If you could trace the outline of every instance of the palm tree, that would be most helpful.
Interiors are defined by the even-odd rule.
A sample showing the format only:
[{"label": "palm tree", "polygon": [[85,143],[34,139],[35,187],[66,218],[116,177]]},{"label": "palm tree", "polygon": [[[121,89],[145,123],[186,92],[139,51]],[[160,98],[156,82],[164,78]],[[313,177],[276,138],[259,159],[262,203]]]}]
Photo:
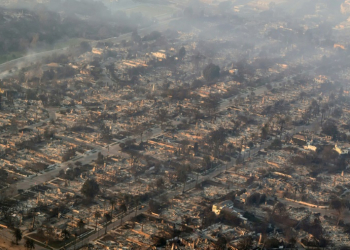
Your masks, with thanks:
[{"label": "palm tree", "polygon": [[106,221],[105,226],[105,234],[107,234],[107,229],[108,221],[109,223],[112,219],[112,217],[109,213],[105,213],[104,216]]},{"label": "palm tree", "polygon": [[65,239],[68,239],[70,237],[70,233],[67,229],[63,229],[65,230],[62,230],[62,234],[63,234]]},{"label": "palm tree", "polygon": [[[62,234],[64,235],[64,240],[65,240],[69,239],[70,235],[70,233],[67,229],[63,229],[65,230],[62,230]],[[66,241],[65,244],[66,246]]]},{"label": "palm tree", "polygon": [[35,226],[36,212],[32,212],[31,215],[33,219],[32,224],[32,228],[34,231]]},{"label": "palm tree", "polygon": [[137,212],[139,203],[139,198],[137,195],[135,198],[136,207],[135,208],[135,218],[137,216]]},{"label": "palm tree", "polygon": [[326,107],[322,107],[321,110],[321,127],[323,123],[323,121],[324,121],[327,109]]},{"label": "palm tree", "polygon": [[105,199],[103,202],[103,213],[105,213],[106,207],[106,205],[107,201]]},{"label": "palm tree", "polygon": [[15,239],[17,246],[18,244],[18,243],[22,238],[22,233],[20,229],[19,228],[15,228],[13,232],[13,235]]},{"label": "palm tree", "polygon": [[99,218],[101,218],[101,213],[98,211],[96,211],[94,215],[96,222],[95,231],[97,231],[97,223]]},{"label": "palm tree", "polygon": [[111,207],[111,216],[113,219],[113,213],[114,207],[116,203],[116,200],[113,198],[111,198],[110,202],[109,200]]},{"label": "palm tree", "polygon": [[168,117],[168,112],[167,110],[163,108],[164,109],[159,109],[157,112],[158,119],[161,123],[161,125],[167,121]]},{"label": "palm tree", "polygon": [[232,143],[229,143],[227,147],[227,148],[229,151],[230,156],[232,153],[232,149],[233,151],[234,147]]},{"label": "palm tree", "polygon": [[291,122],[291,117],[287,115],[283,116],[285,117],[281,117],[281,115],[278,119],[278,122],[280,126],[280,140],[284,129],[286,125],[287,124]]},{"label": "palm tree", "polygon": [[252,133],[251,136],[251,141],[254,142],[257,135],[255,134],[257,133]]},{"label": "palm tree", "polygon": [[79,229],[79,234],[81,235],[83,228],[84,230],[85,225],[84,221],[81,219],[80,219],[77,224],[77,225]]},{"label": "palm tree", "polygon": [[124,214],[127,212],[127,208],[125,203],[122,203],[119,208],[121,210],[123,214],[122,214],[121,217],[121,224],[122,222],[123,215]]},{"label": "palm tree", "polygon": [[74,250],[76,249],[76,243],[78,235],[75,231],[74,235],[75,239],[74,244]]},{"label": "palm tree", "polygon": [[25,247],[29,250],[35,249],[35,245],[33,240],[28,238],[27,238],[25,243]]}]

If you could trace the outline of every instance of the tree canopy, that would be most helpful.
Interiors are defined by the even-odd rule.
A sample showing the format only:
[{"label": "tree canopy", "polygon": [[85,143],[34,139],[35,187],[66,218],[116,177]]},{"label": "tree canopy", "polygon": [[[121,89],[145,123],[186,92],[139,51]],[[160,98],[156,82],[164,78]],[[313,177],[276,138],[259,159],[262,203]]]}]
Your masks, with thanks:
[{"label": "tree canopy", "polygon": [[25,245],[24,245],[27,249],[32,250],[30,249],[35,249],[35,245],[33,240],[31,239],[26,239]]},{"label": "tree canopy", "polygon": [[327,120],[322,127],[322,133],[324,133],[325,134],[333,137],[333,139],[336,138],[336,137],[338,134],[339,133],[338,128],[334,121],[330,120]]},{"label": "tree canopy", "polygon": [[203,72],[203,76],[207,82],[212,81],[217,78],[220,77],[220,67],[211,63],[204,68]]},{"label": "tree canopy", "polygon": [[95,181],[97,180],[91,179],[87,179],[89,180],[86,180],[82,187],[81,192],[86,198],[88,198],[92,199],[99,193],[100,189],[99,188],[99,184]]},{"label": "tree canopy", "polygon": [[185,56],[186,54],[186,49],[183,47],[181,47],[178,53],[178,55],[181,61]]},{"label": "tree canopy", "polygon": [[17,246],[18,244],[18,242],[21,241],[23,234],[22,236],[22,232],[19,228],[15,228],[13,232],[13,235],[15,239]]},{"label": "tree canopy", "polygon": [[274,140],[269,147],[269,148],[277,150],[277,149],[281,149],[282,147],[282,143],[280,139],[277,138],[275,139]]}]

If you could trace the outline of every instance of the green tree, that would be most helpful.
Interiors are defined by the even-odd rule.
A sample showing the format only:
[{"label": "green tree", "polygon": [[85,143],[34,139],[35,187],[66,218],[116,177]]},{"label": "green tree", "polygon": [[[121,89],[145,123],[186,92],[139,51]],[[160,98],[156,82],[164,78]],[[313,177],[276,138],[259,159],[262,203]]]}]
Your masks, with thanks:
[{"label": "green tree", "polygon": [[211,115],[212,113],[217,111],[220,105],[220,98],[219,96],[214,94],[210,94],[209,97],[203,99],[202,108]]},{"label": "green tree", "polygon": [[162,124],[166,122],[168,118],[168,110],[164,109],[159,109],[157,112],[157,114],[158,118],[161,123]]},{"label": "green tree", "polygon": [[274,205],[272,213],[273,216],[280,216],[284,217],[288,216],[288,212],[284,203],[278,202]]},{"label": "green tree", "polygon": [[94,217],[96,222],[95,231],[97,231],[97,227],[98,219],[101,218],[101,213],[98,211],[97,210],[94,214]]},{"label": "green tree", "polygon": [[[101,136],[104,140],[109,140],[110,138],[111,132],[110,127],[103,124],[103,125],[100,126]],[[99,153],[100,155],[100,152]]]},{"label": "green tree", "polygon": [[279,117],[278,119],[278,123],[280,126],[280,140],[282,137],[283,131],[285,127],[286,123],[288,123],[290,121],[290,117]]},{"label": "green tree", "polygon": [[281,140],[276,138],[275,140],[274,138],[274,140],[269,147],[270,148],[276,150],[278,150],[282,148],[282,142]]},{"label": "green tree", "polygon": [[338,128],[334,121],[330,120],[328,120],[323,124],[322,129],[322,133],[333,137],[333,139],[334,141],[339,133]]},{"label": "green tree", "polygon": [[22,237],[22,232],[19,228],[15,228],[13,232],[13,236],[15,239],[17,246],[18,244],[18,242],[21,241]]},{"label": "green tree", "polygon": [[178,168],[177,173],[177,180],[180,182],[184,182],[186,181],[188,176],[188,172],[186,168],[186,166],[182,166]]},{"label": "green tree", "polygon": [[337,219],[337,225],[338,225],[343,215],[343,213],[345,209],[346,208],[345,203],[342,199],[336,198],[331,200],[329,206],[330,208],[336,210],[338,218]]},{"label": "green tree", "polygon": [[54,137],[55,135],[55,131],[53,130],[48,129],[50,128],[45,128],[44,133],[44,135],[43,135],[46,140],[48,140]]},{"label": "green tree", "polygon": [[131,35],[131,39],[133,42],[137,42],[137,43],[141,42],[141,38],[140,35],[139,35],[137,30],[134,30]]},{"label": "green tree", "polygon": [[76,231],[74,234],[74,250],[76,249],[76,244],[78,235]]},{"label": "green tree", "polygon": [[105,164],[104,163],[104,157],[100,151],[97,156],[96,164],[101,165]]},{"label": "green tree", "polygon": [[107,234],[107,227],[108,223],[112,220],[112,216],[108,213],[106,213],[105,212],[104,217],[106,221],[105,226],[105,234]]},{"label": "green tree", "polygon": [[153,213],[159,214],[161,211],[161,204],[158,202],[152,199],[149,202],[149,211]]},{"label": "green tree", "polygon": [[121,222],[119,223],[122,223],[122,219],[124,215],[127,211],[127,207],[125,203],[124,202],[119,206],[119,210],[123,212],[122,213],[120,216]]},{"label": "green tree", "polygon": [[162,178],[158,178],[156,182],[156,185],[158,189],[164,187],[164,179]]},{"label": "green tree", "polygon": [[140,139],[142,143],[143,140],[143,135],[144,133],[148,128],[149,127],[148,124],[139,124],[135,126],[132,130],[132,132],[136,135],[140,135]]},{"label": "green tree", "polygon": [[127,207],[125,203],[122,203],[119,207],[120,210],[124,213],[128,212],[127,211]]},{"label": "green tree", "polygon": [[204,68],[203,72],[203,76],[205,79],[205,80],[209,82],[212,81],[217,78],[220,77],[220,67],[211,63]]},{"label": "green tree", "polygon": [[229,143],[227,147],[227,149],[228,149],[231,156],[232,152],[235,148],[233,144],[231,143]]},{"label": "green tree", "polygon": [[180,60],[183,60],[184,56],[185,58],[186,53],[186,49],[183,47],[181,47],[178,54]]},{"label": "green tree", "polygon": [[253,245],[253,241],[254,242],[252,237],[250,236],[242,238],[241,238],[238,243],[237,245],[237,249],[240,250],[248,250],[252,249]]},{"label": "green tree", "polygon": [[212,162],[210,158],[210,156],[206,155],[204,157],[203,156],[202,165],[206,170],[211,168],[212,164]]},{"label": "green tree", "polygon": [[93,199],[99,192],[100,191],[99,186],[100,185],[96,182],[97,181],[93,179],[90,179],[86,180],[82,187],[81,192],[85,197],[89,199]]},{"label": "green tree", "polygon": [[267,239],[264,243],[264,245],[267,249],[278,248],[279,248],[280,244],[279,240],[275,238],[271,238]]},{"label": "green tree", "polygon": [[321,155],[324,160],[329,162],[334,161],[339,157],[339,153],[336,151],[332,149],[334,148],[329,147],[325,147],[322,151]]},{"label": "green tree", "polygon": [[270,125],[266,124],[262,127],[261,132],[261,139],[267,139],[267,138],[269,131],[269,126]]},{"label": "green tree", "polygon": [[29,250],[35,249],[35,245],[33,240],[28,238],[27,238],[24,246]]},{"label": "green tree", "polygon": [[194,144],[193,151],[195,152],[196,156],[199,150],[199,146],[198,142],[195,142]]},{"label": "green tree", "polygon": [[338,108],[335,108],[332,114],[333,117],[337,119],[340,119],[343,114],[343,109],[340,107],[336,107]]},{"label": "green tree", "polygon": [[91,52],[92,50],[92,48],[90,44],[86,41],[82,41],[80,44],[79,48],[79,52],[82,54],[86,52]]},{"label": "green tree", "polygon": [[69,239],[70,235],[70,232],[66,229],[65,228],[62,232],[62,234],[63,234],[65,239]]},{"label": "green tree", "polygon": [[293,238],[290,238],[288,242],[291,246],[292,249],[294,249],[297,242],[296,238],[295,237],[291,237]]},{"label": "green tree", "polygon": [[164,237],[154,236],[153,239],[154,246],[158,247],[156,248],[161,248],[166,245],[167,242],[165,238]]},{"label": "green tree", "polygon": [[83,228],[84,230],[85,225],[84,221],[81,219],[80,219],[77,224],[77,227],[78,225],[80,236],[82,233]]},{"label": "green tree", "polygon": [[113,212],[116,202],[117,201],[113,198],[111,198],[109,202],[111,206],[111,216],[113,219]]},{"label": "green tree", "polygon": [[220,127],[219,129],[214,131],[210,132],[207,138],[207,141],[209,145],[213,148],[214,152],[214,156],[216,156],[216,158],[219,154],[219,148],[225,143],[227,136],[227,134],[224,128]]},{"label": "green tree", "polygon": [[221,238],[220,236],[216,242],[215,247],[216,250],[225,250],[226,248],[227,243],[227,239],[225,237],[221,236]]},{"label": "green tree", "polygon": [[203,81],[199,80],[200,79],[195,79],[192,83],[191,87],[195,89],[198,88],[202,87],[204,85]]}]

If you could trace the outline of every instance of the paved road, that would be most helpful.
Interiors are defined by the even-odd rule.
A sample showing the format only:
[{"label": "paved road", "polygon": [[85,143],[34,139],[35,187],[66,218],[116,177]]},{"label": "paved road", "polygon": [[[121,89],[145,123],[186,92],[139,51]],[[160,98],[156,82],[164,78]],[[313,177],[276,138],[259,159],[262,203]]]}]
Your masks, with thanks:
[{"label": "paved road", "polygon": [[[62,164],[60,167],[56,169],[39,176],[32,178],[33,179],[28,178],[22,181],[11,186],[11,187],[16,189],[19,187],[25,190],[36,184],[38,184],[52,180],[58,174],[61,169],[66,169],[69,163],[73,163],[77,160],[73,160]],[[233,167],[236,163],[235,159],[226,165],[228,166],[223,166],[217,169],[205,176],[198,177],[198,184],[206,180],[211,179],[224,171],[228,168]],[[121,155],[119,144],[117,143],[108,147],[110,148],[103,148],[99,150],[102,154],[107,155]],[[77,159],[84,164],[90,163],[96,159],[98,152],[83,156],[81,159]],[[182,194],[183,187],[179,187],[178,189],[166,191],[167,198],[172,198],[178,195]],[[87,242],[92,241],[97,239],[99,235],[98,233],[94,233],[82,242],[78,243],[77,247],[81,246]],[[318,119],[312,124],[307,126],[303,126],[295,128],[294,133],[298,133],[299,132],[307,129],[311,130],[313,128],[313,124],[320,121]],[[159,128],[155,128],[149,137],[144,139],[149,139],[157,137],[163,134],[163,131]],[[232,104],[228,100],[224,100],[221,105],[220,110],[224,110]],[[108,231],[120,225],[120,220],[117,220],[107,227],[107,231]],[[257,94],[261,94],[267,89],[263,86],[253,91]],[[194,188],[197,182],[186,183],[186,190]],[[38,126],[44,122],[49,122],[51,119],[47,119],[31,126],[27,126],[33,129]],[[124,217],[123,221],[131,219],[136,214],[132,213]],[[251,156],[254,156],[259,150],[259,148],[253,148],[250,152]],[[261,145],[261,149],[267,147],[272,141],[266,141]],[[251,93],[249,91],[248,93],[242,94],[241,97],[245,97]],[[137,213],[146,211],[147,207],[146,207],[141,210]],[[71,138],[65,137],[67,138],[62,137],[62,139],[71,140]],[[122,37],[116,38],[111,39],[123,39],[123,35]],[[124,36],[127,36],[131,34],[126,34]],[[284,134],[282,138],[286,137]],[[49,51],[44,53],[50,53]],[[10,63],[16,63],[15,61]],[[73,245],[70,249],[73,249]],[[91,145],[92,147],[95,145]],[[18,190],[14,190],[15,192]],[[1,70],[1,64],[0,67]]]},{"label": "paved road", "polygon": [[[224,166],[205,176],[200,176],[202,177],[198,178],[198,182],[195,182],[187,183],[185,187],[185,191],[187,191],[194,188],[196,184],[212,178],[216,176],[227,169]],[[82,247],[88,243],[89,242],[94,241],[103,236],[105,232],[104,228],[102,229],[98,232],[96,232],[91,235],[82,241],[76,244],[76,248]],[[122,222],[124,223],[126,221],[130,220],[140,213],[147,212],[148,208],[146,204],[141,204],[145,207],[137,211],[136,215],[134,209],[128,214],[122,218]],[[183,187],[179,187],[173,190],[169,190],[159,196],[161,196],[166,195],[168,199],[172,199],[176,196],[181,195],[183,191]],[[107,226],[107,232],[113,229],[118,227],[122,224],[120,219],[116,219],[114,222]],[[74,245],[66,249],[71,250],[73,250],[74,249]]]},{"label": "paved road", "polygon": [[[27,178],[19,182],[13,184],[8,188],[12,195],[17,193],[17,189],[21,189],[25,190],[30,188],[31,186],[43,183],[49,181],[57,175],[61,169],[65,170],[71,162],[73,165],[77,160],[72,160],[62,164],[57,168],[51,171],[35,177],[33,178]],[[100,152],[104,155],[121,155],[119,143],[113,144],[115,145],[110,145],[109,148],[105,147],[95,153],[85,156],[79,159],[78,160],[84,164],[88,164],[97,159],[98,152]],[[144,140],[155,138],[165,133],[158,127],[153,129],[149,135],[144,136]],[[222,102],[219,110],[221,111],[227,109],[232,103],[227,99]],[[34,125],[27,126],[27,128],[35,129],[45,122],[48,122],[53,118],[51,117]],[[297,133],[304,130],[312,128],[313,124],[307,126],[303,126],[295,128],[294,133]],[[262,86],[254,90],[255,93],[260,94],[266,90],[266,86]],[[253,155],[259,151],[259,148],[254,148],[249,152]],[[267,147],[271,142],[264,142],[261,148]],[[68,141],[72,141],[73,139],[66,137],[62,137],[62,139],[66,139]],[[246,97],[250,92],[243,94],[242,93],[241,97]],[[230,167],[234,165],[235,161],[233,160],[230,164],[229,162]],[[179,122],[174,121],[172,124],[176,126]],[[136,138],[137,142],[140,142],[140,138]],[[95,144],[91,143],[91,147],[95,147]]]},{"label": "paved road", "polygon": [[[41,184],[49,181],[58,176],[60,170],[66,170],[69,164],[73,164],[77,161],[79,161],[83,164],[89,164],[97,159],[98,152],[100,152],[104,155],[114,156],[129,157],[128,155],[120,151],[119,143],[113,143],[108,147],[101,147],[94,153],[88,155],[84,155],[80,157],[76,157],[69,161],[65,162],[61,164],[55,169],[40,175],[36,176],[32,178],[29,177],[11,185],[7,189],[11,195],[16,195],[19,188],[25,190],[30,188],[35,185]],[[163,134],[163,131],[159,128],[154,128],[148,137],[144,136],[144,140],[155,138]],[[63,136],[58,137],[71,142],[77,141],[71,138]],[[96,148],[94,143],[89,144],[84,142],[82,144]],[[34,130],[36,125],[32,125]],[[139,138],[135,141],[140,142]]]},{"label": "paved road", "polygon": [[[216,169],[212,172],[207,175],[199,177],[197,182],[186,183],[185,187],[185,191],[189,190],[194,188],[196,184],[209,180],[217,176],[228,169],[233,167],[236,163],[236,160],[233,159],[231,162]],[[70,161],[62,164],[61,168],[56,169],[44,175],[34,178],[35,182],[42,183],[50,180],[62,169],[66,169],[68,164],[75,161]],[[87,238],[82,241],[77,243],[76,247],[78,248],[83,246],[88,242],[93,241],[102,236],[106,229],[101,229],[100,232],[96,232],[91,235]],[[108,148],[104,148],[100,151],[105,155],[117,155],[121,153],[118,143],[110,146],[108,151]],[[170,200],[176,196],[181,195],[183,191],[183,187],[179,187],[174,190],[167,190],[165,194]],[[307,129],[311,130],[314,126],[315,123],[319,123],[321,119],[317,119],[311,124],[306,126],[302,126],[295,128],[294,133],[297,133]],[[85,156],[79,160],[84,164],[89,163],[97,158],[97,152],[91,155]],[[164,132],[159,128],[155,128],[152,132],[148,139],[160,136]],[[107,227],[107,232],[121,225],[119,218]],[[28,188],[34,184],[32,180],[26,180],[21,183],[21,188],[24,189]],[[136,215],[132,212],[122,218],[124,222],[131,219]],[[258,153],[259,148],[253,148],[251,151],[251,158]],[[261,146],[262,149],[270,145],[271,141],[265,141]],[[311,211],[317,212],[326,213],[325,210],[314,209]],[[147,205],[143,209],[138,211],[137,214],[147,211]],[[68,248],[70,249],[74,249],[74,245]],[[288,204],[294,202],[285,202]],[[223,108],[227,108],[225,104]],[[284,134],[282,140],[285,136]]]},{"label": "paved road", "polygon": [[[128,221],[135,217],[135,216],[147,211],[147,209],[149,208],[145,207],[137,211],[136,215],[135,212],[135,210],[130,211],[127,215],[123,217],[122,222],[121,224],[121,219],[117,219],[113,220],[113,222],[107,226],[107,232],[118,227],[124,223],[126,221]],[[67,250],[73,250],[81,248],[89,242],[95,241],[97,239],[104,236],[105,234],[105,228],[101,228],[97,231],[99,232],[95,232],[86,238],[76,244],[76,246],[73,245],[68,247]]]},{"label": "paved road", "polygon": [[[298,207],[303,207],[307,208],[310,212],[315,213],[320,213],[320,216],[323,217],[324,215],[331,216],[337,220],[338,216],[336,211],[333,209],[324,209],[315,207],[311,207],[304,205],[300,204],[300,203],[280,198],[279,200],[287,206]],[[349,210],[345,210],[343,213],[342,220],[346,223],[350,223],[350,212]]]},{"label": "paved road", "polygon": [[[10,190],[11,195],[17,194],[17,189],[21,189],[25,190],[30,188],[31,186],[43,183],[48,181],[57,176],[61,169],[66,170],[68,163],[73,163],[76,161],[70,161],[60,165],[61,167],[36,177],[30,179],[28,178],[19,182],[13,184],[6,190]],[[5,73],[9,70],[16,66],[23,65],[27,63],[31,63],[36,60],[40,60],[55,53],[62,52],[66,51],[69,48],[63,48],[39,53],[30,55],[0,64],[0,77],[1,79],[1,74]],[[168,23],[179,18],[170,18],[157,23],[154,25],[139,30],[139,34],[142,35],[146,33],[156,29],[161,30],[168,27]],[[114,145],[109,148],[109,153],[107,148],[102,149],[101,152],[105,155],[115,155],[120,154],[120,150],[119,145]],[[98,152],[85,157],[78,160],[85,164],[90,163],[97,158]],[[131,33],[127,33],[117,37],[109,38],[101,41],[110,41],[117,42],[130,37]],[[33,130],[40,126],[44,123],[48,123],[53,118],[49,118],[34,124],[25,127]],[[159,131],[154,131],[152,138],[156,137],[160,135]],[[96,41],[95,41],[92,43],[96,43],[100,41]],[[90,145],[93,147],[96,145]],[[68,140],[72,140],[67,138],[66,138]]]},{"label": "paved road", "polygon": [[[232,168],[235,165],[236,161],[234,160],[226,165],[220,167],[215,170],[207,175],[199,177],[197,181],[186,183],[185,187],[185,191],[191,190],[195,187],[197,183],[201,183],[207,180],[209,180],[217,176],[228,169]],[[88,242],[94,241],[103,235],[100,233],[105,233],[105,228],[99,233],[95,233],[91,235],[87,238],[77,244],[77,247],[82,247]],[[175,189],[166,191],[163,195],[166,195],[168,199],[172,199],[176,196],[181,195],[183,191],[183,187],[179,187]],[[119,218],[118,220],[114,222],[107,227],[107,232],[121,225]],[[302,126],[295,129],[295,133],[301,132],[301,131],[312,128],[314,124],[311,124],[306,126]],[[131,212],[131,213],[124,217],[123,218],[123,222],[131,219],[135,216],[135,212]],[[251,150],[251,156],[254,156],[259,150],[259,148],[255,148]],[[267,141],[262,144],[262,148],[268,147],[271,141]],[[143,209],[138,211],[137,214],[147,211],[147,207],[144,203],[145,207]],[[314,212],[324,212],[329,210],[324,210],[318,211],[321,209],[315,209]],[[313,123],[321,122],[317,118]],[[68,249],[73,250],[75,246],[73,246]],[[284,135],[282,139],[286,136]]]}]

